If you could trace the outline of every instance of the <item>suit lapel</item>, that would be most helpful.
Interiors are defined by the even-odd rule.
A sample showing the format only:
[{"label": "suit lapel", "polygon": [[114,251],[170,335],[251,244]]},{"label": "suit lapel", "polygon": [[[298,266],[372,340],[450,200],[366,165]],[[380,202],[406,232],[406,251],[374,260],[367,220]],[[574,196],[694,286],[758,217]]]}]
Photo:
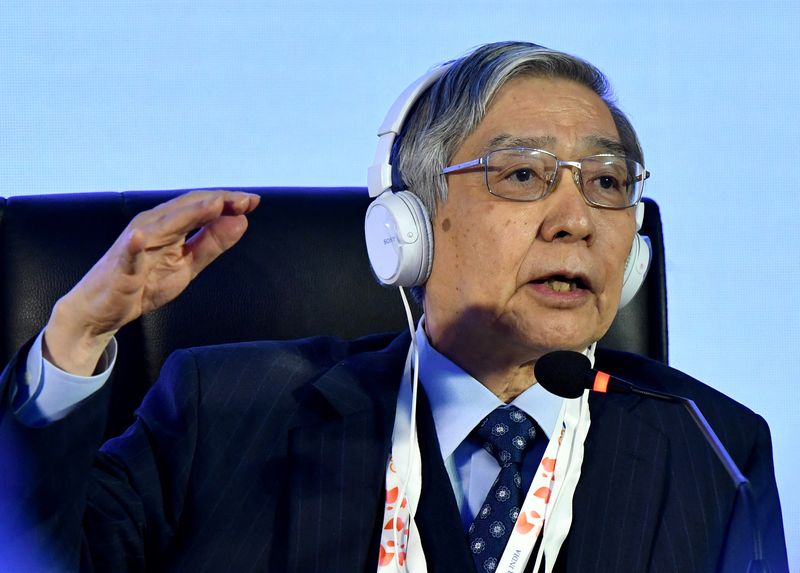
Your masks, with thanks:
[{"label": "suit lapel", "polygon": [[286,569],[295,572],[340,572],[374,571],[377,564],[380,530],[383,513],[385,470],[389,452],[397,393],[410,338],[406,335],[397,338],[383,351],[358,354],[338,364],[320,377],[309,394],[301,399],[302,406],[295,415],[289,435],[289,484],[285,508],[288,524]]},{"label": "suit lapel", "polygon": [[420,502],[415,518],[424,550],[429,573],[469,572],[474,569],[466,534],[463,530],[458,509],[450,480],[445,468],[429,404],[424,391],[419,392],[418,416],[418,430],[422,468],[422,488]]},{"label": "suit lapel", "polygon": [[[291,482],[286,509],[290,525],[288,538],[287,570],[299,572],[372,572],[376,569],[382,525],[386,462],[389,457],[397,394],[410,338],[404,334],[383,352],[361,354],[334,367],[314,383],[315,394],[308,397],[290,433]],[[422,392],[418,414],[418,427],[423,465],[423,491],[416,517],[430,572],[470,571],[473,567],[452,489],[442,459],[428,402]]]}]

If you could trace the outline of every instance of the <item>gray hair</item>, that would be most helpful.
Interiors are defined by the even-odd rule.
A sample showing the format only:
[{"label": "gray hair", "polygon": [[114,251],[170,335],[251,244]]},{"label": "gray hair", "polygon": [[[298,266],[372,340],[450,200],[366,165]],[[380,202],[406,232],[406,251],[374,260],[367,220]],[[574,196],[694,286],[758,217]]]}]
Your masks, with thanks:
[{"label": "gray hair", "polygon": [[447,197],[446,179],[440,173],[448,164],[459,147],[483,119],[494,95],[510,79],[520,76],[529,76],[572,80],[594,91],[608,106],[628,157],[644,163],[642,150],[632,125],[623,112],[617,107],[610,84],[603,73],[593,65],[579,58],[534,44],[522,42],[499,42],[482,46],[454,62],[444,75],[419,97],[403,126],[393,148],[391,163],[396,167],[392,180],[396,189],[408,188],[419,197],[432,218],[435,214],[437,205]]}]

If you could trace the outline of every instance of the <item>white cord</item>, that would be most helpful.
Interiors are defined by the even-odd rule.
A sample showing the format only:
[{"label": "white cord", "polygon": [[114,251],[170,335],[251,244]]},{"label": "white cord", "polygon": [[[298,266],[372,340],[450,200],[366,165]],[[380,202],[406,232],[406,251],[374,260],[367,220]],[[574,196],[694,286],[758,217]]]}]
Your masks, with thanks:
[{"label": "white cord", "polygon": [[[412,398],[409,431],[409,454],[405,477],[402,481],[395,506],[393,518],[393,537],[395,545],[395,552],[400,552],[400,546],[397,531],[397,527],[400,507],[404,498],[414,462],[413,456],[419,449],[413,446],[416,442],[416,415],[418,388],[419,354],[413,317],[407,297],[403,288],[399,287],[400,293],[406,314],[409,331],[411,335],[411,349],[413,362],[412,371]],[[410,536],[410,516],[414,514],[409,502],[408,506],[409,514],[408,523],[404,524],[409,530]],[[405,541],[408,542],[408,536]]]}]

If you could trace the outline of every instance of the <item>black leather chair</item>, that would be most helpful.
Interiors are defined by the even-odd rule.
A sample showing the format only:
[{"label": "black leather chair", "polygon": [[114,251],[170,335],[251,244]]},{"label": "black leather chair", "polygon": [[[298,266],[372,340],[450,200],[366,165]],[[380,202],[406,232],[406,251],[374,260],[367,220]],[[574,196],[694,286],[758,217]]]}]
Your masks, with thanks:
[{"label": "black leather chair", "polygon": [[[263,197],[260,207],[250,216],[250,228],[240,243],[199,276],[179,299],[123,328],[118,335],[119,354],[113,382],[108,435],[118,434],[130,423],[134,409],[155,379],[166,356],[176,348],[259,339],[288,339],[323,334],[351,337],[382,331],[401,331],[406,323],[398,292],[377,286],[371,275],[363,242],[363,215],[369,200],[365,188],[249,188]],[[135,214],[186,191],[182,190],[27,196],[0,199],[0,360],[5,364],[17,349],[45,325],[52,306],[98,259]],[[658,206],[648,199],[643,233],[650,237],[656,253],[645,286],[618,318],[600,345],[635,352],[667,363],[666,291],[661,223]]]}]

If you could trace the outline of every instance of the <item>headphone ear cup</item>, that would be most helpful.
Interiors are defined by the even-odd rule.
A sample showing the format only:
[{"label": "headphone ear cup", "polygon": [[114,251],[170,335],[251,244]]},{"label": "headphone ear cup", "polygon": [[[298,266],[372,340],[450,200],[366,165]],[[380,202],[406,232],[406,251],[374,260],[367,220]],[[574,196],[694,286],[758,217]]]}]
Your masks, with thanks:
[{"label": "headphone ear cup", "polygon": [[431,223],[426,209],[417,196],[407,190],[394,193],[387,191],[378,196],[368,207],[365,217],[365,236],[368,255],[373,273],[378,281],[385,286],[411,287],[425,284],[431,271],[433,244]]},{"label": "headphone ear cup", "polygon": [[417,221],[420,234],[420,263],[419,272],[414,284],[404,285],[409,287],[416,286],[421,286],[426,283],[431,273],[433,257],[433,235],[431,219],[425,206],[415,193],[408,191],[401,191],[397,193],[407,203],[414,213]]},{"label": "headphone ear cup", "polygon": [[631,250],[626,260],[623,277],[623,282],[619,307],[620,309],[629,304],[643,284],[652,258],[652,249],[649,238],[636,233],[632,245]]}]

